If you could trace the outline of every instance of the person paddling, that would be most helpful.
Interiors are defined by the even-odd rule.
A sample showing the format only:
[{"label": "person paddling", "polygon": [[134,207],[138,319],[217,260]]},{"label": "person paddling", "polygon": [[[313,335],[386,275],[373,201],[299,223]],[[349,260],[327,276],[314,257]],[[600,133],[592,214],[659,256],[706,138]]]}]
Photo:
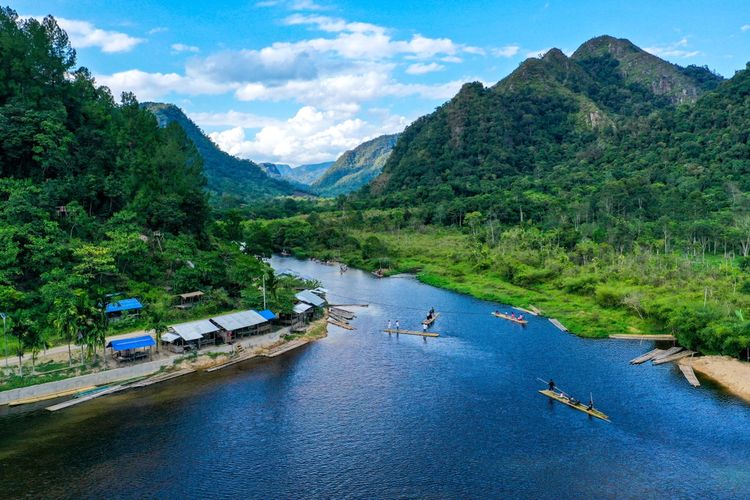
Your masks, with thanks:
[{"label": "person paddling", "polygon": [[553,379],[550,379],[548,383],[548,387],[549,391],[554,391],[556,386],[555,387],[555,383]]}]

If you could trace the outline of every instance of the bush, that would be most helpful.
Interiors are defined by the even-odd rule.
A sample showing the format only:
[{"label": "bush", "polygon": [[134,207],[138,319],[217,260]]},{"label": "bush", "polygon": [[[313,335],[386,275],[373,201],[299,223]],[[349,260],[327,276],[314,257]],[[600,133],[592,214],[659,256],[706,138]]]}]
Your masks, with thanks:
[{"label": "bush", "polygon": [[604,307],[611,308],[617,307],[621,305],[625,296],[627,295],[626,291],[614,286],[608,285],[601,285],[596,288],[595,295],[595,299],[598,304]]},{"label": "bush", "polygon": [[585,274],[580,276],[572,277],[563,280],[562,286],[566,291],[583,295],[587,295],[593,293],[599,280],[599,278],[595,275]]}]

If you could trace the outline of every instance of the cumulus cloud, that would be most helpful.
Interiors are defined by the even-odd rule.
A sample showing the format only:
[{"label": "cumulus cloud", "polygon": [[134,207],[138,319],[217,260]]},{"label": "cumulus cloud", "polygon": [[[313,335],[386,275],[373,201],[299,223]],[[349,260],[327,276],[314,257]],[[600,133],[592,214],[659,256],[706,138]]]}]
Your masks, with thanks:
[{"label": "cumulus cloud", "polygon": [[152,35],[160,33],[169,31],[170,30],[166,27],[155,27],[147,32],[148,35]]},{"label": "cumulus cloud", "polygon": [[517,45],[508,45],[506,46],[497,48],[493,48],[491,51],[492,55],[499,57],[512,57],[518,54],[521,48]]},{"label": "cumulus cloud", "polygon": [[189,117],[201,127],[220,127],[247,128],[256,129],[271,125],[279,126],[284,121],[275,118],[263,116],[255,114],[232,110],[220,113],[189,112]]},{"label": "cumulus cloud", "polygon": [[200,76],[218,82],[237,82],[280,81],[292,79],[310,79],[316,77],[318,70],[310,54],[303,50],[297,50],[289,44],[280,43],[259,50],[224,51],[214,54],[202,59],[196,57],[187,63],[186,75]]},{"label": "cumulus cloud", "polygon": [[443,70],[446,67],[434,62],[429,64],[418,63],[412,64],[405,70],[407,74],[420,75]]},{"label": "cumulus cloud", "polygon": [[334,159],[347,149],[352,149],[362,142],[386,133],[394,133],[403,130],[407,123],[406,118],[399,116],[389,116],[378,125],[374,125],[345,111],[331,110],[321,110],[311,106],[304,106],[291,118],[285,122],[264,127],[252,137],[247,137],[245,129],[238,127],[210,134],[211,139],[222,149],[230,154],[259,161],[283,161],[295,164],[310,163]]},{"label": "cumulus cloud", "polygon": [[701,51],[690,50],[686,50],[689,43],[687,38],[683,38],[675,42],[667,45],[650,47],[645,47],[644,50],[659,57],[691,58],[700,55]]},{"label": "cumulus cloud", "polygon": [[139,70],[129,70],[108,75],[100,75],[94,76],[97,82],[110,88],[114,96],[118,96],[123,92],[132,92],[141,100],[149,100],[159,98],[174,92],[190,95],[221,94],[232,90],[237,85],[216,83],[208,80],[193,78],[175,73],[150,73]]},{"label": "cumulus cloud", "polygon": [[183,52],[187,52],[196,53],[201,51],[197,46],[192,46],[180,43],[176,43],[171,45],[171,49],[175,52],[179,53]]},{"label": "cumulus cloud", "polygon": [[[99,47],[102,52],[109,53],[126,52],[131,50],[137,45],[145,41],[144,39],[132,37],[124,33],[104,30],[96,27],[91,22],[62,18],[56,18],[58,25],[67,32],[71,45],[75,48]],[[34,16],[38,19],[42,18]]]}]

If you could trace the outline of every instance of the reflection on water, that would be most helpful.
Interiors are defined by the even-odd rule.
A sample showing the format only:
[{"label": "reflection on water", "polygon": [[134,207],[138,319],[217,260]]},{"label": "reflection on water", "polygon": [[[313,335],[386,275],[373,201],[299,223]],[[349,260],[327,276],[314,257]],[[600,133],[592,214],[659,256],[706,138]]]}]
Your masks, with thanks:
[{"label": "reflection on water", "polygon": [[[278,358],[246,364],[212,374],[198,373],[145,389],[106,397],[52,415],[42,412],[0,417],[0,496],[193,497],[219,496],[268,498],[317,497],[546,497],[595,496],[746,497],[750,482],[750,408],[710,387],[692,388],[672,365],[631,367],[626,361],[650,349],[652,344],[585,340],[559,332],[544,319],[532,318],[525,329],[488,314],[500,306],[426,286],[406,277],[379,280],[353,269],[341,276],[337,268],[275,257],[274,264],[321,280],[334,303],[369,303],[371,307],[358,309],[355,333],[331,327],[329,337]],[[585,399],[591,391],[599,407],[612,417],[611,424],[589,418],[538,395],[538,378],[552,376],[566,390]],[[440,339],[387,335],[381,331],[389,319],[400,320],[402,328],[415,328],[432,305],[442,313],[433,327]]]}]

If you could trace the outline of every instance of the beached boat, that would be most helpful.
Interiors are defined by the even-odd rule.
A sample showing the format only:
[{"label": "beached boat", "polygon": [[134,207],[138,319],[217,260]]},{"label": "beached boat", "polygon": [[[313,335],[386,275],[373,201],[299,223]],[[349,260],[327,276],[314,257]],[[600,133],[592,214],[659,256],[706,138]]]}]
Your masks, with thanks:
[{"label": "beached boat", "polygon": [[501,313],[497,312],[492,312],[492,315],[499,318],[508,320],[516,323],[518,324],[525,325],[529,322],[527,320],[519,319],[515,317]]},{"label": "beached boat", "polygon": [[605,421],[610,422],[609,417],[605,414],[593,407],[590,410],[587,405],[566,396],[563,394],[546,389],[544,390],[539,390],[538,392],[550,398],[591,416]]},{"label": "beached boat", "polygon": [[440,314],[441,313],[436,312],[428,319],[423,320],[422,323],[424,325],[430,326],[437,318]]}]

